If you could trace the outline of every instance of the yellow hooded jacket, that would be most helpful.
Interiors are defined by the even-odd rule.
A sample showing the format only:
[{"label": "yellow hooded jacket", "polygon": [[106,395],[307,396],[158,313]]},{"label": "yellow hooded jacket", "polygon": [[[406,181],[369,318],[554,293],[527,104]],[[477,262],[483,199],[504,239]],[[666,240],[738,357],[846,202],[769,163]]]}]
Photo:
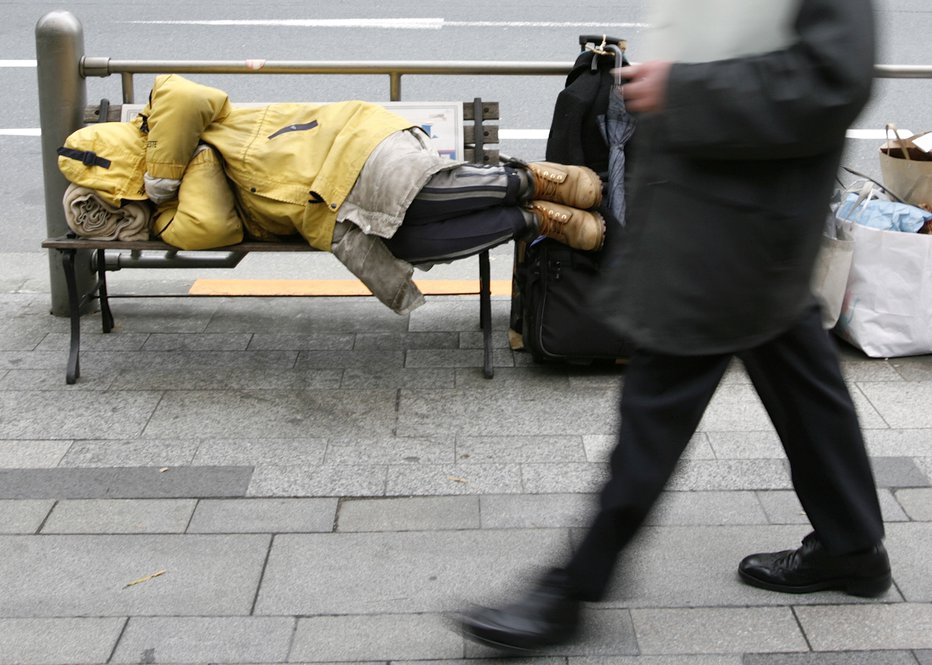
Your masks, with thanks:
[{"label": "yellow hooded jacket", "polygon": [[[371,151],[390,134],[413,126],[410,121],[384,109],[381,105],[362,101],[317,104],[289,103],[233,108],[225,92],[187,80],[179,75],[157,76],[148,103],[130,127],[117,130],[104,129],[109,123],[87,127],[71,136],[67,144],[76,149],[94,149],[85,142],[91,129],[97,146],[103,131],[121,137],[121,149],[143,146],[146,159],[126,158],[120,168],[105,169],[73,159],[60,158],[59,163],[68,180],[99,190],[101,186],[115,198],[139,198],[143,170],[155,178],[182,179],[179,206],[183,209],[189,197],[201,204],[216,197],[216,181],[212,187],[189,186],[183,178],[199,143],[206,143],[218,153],[226,176],[230,181],[243,222],[252,237],[267,239],[299,233],[315,249],[330,251],[337,212],[353,186]],[[82,182],[66,169],[96,173],[95,185]],[[204,249],[208,243],[202,235],[195,244]],[[228,238],[219,238],[216,246],[230,243]],[[170,242],[182,247],[184,238]],[[141,143],[133,139],[143,133]]]}]

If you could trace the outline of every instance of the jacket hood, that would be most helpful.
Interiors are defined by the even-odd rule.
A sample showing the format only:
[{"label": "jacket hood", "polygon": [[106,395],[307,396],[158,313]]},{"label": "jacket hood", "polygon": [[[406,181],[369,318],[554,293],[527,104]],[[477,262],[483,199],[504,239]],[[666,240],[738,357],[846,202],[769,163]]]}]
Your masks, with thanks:
[{"label": "jacket hood", "polygon": [[120,206],[124,200],[146,200],[143,175],[145,171],[146,135],[140,128],[139,120],[132,122],[109,122],[90,125],[74,132],[67,138],[63,147],[58,149],[58,167],[70,182],[96,191],[100,197],[115,206]]}]

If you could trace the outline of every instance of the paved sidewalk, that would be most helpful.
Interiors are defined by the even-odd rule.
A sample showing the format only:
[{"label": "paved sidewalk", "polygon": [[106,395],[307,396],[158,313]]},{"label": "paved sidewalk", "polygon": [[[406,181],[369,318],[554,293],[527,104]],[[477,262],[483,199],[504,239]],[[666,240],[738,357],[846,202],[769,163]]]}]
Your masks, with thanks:
[{"label": "paved sidewalk", "polygon": [[[569,551],[578,539],[617,429],[616,403],[623,375],[617,368],[540,366],[507,347],[508,300],[493,301],[496,376],[484,380],[476,299],[437,296],[408,317],[397,317],[373,299],[261,299],[118,300],[113,303],[117,329],[102,336],[96,315],[83,319],[82,377],[74,387],[64,383],[69,322],[49,315],[46,256],[0,254],[0,665],[136,663],[397,663],[490,658],[493,654],[450,631],[442,614],[468,601],[500,600],[526,574]],[[791,597],[743,586],[736,578],[735,565],[747,552],[793,547],[808,532],[777,439],[740,365],[730,371],[643,537],[626,553],[608,602],[587,608],[587,633],[579,643],[526,660],[558,665],[932,665],[932,356],[874,361],[844,348],[844,365],[868,438],[888,532],[896,586],[882,599],[864,600],[833,593]],[[497,269],[507,275],[508,251],[496,255]],[[181,278],[158,274],[163,286]]]}]

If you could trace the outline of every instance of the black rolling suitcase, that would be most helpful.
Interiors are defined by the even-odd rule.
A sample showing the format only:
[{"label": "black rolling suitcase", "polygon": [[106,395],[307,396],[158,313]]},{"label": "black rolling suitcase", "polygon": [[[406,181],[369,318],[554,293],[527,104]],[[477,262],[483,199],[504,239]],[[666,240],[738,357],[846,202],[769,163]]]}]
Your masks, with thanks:
[{"label": "black rolling suitcase", "polygon": [[[556,360],[573,363],[589,363],[599,359],[622,361],[630,355],[632,344],[608,326],[592,297],[604,282],[608,258],[612,253],[612,244],[618,241],[623,225],[613,213],[608,196],[599,209],[606,221],[606,240],[602,250],[591,252],[575,250],[557,241],[542,237],[516,245],[511,321],[513,348],[525,348],[539,362]],[[579,38],[582,47],[602,39],[602,49],[584,50],[579,56],[556,103],[546,154],[547,161],[588,166],[600,174],[608,192],[615,191],[617,196],[623,196],[624,182],[612,182],[609,165],[609,147],[599,123],[604,121],[610,91],[614,81],[609,70],[627,63],[618,44],[621,40],[583,35]],[[614,48],[605,48],[605,42],[614,42]]]}]

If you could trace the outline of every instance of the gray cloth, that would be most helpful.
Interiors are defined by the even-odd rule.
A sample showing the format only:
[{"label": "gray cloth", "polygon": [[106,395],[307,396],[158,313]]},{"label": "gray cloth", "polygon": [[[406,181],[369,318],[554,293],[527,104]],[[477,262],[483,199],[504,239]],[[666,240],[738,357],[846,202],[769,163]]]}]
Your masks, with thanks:
[{"label": "gray cloth", "polygon": [[63,199],[63,204],[66,223],[75,234],[82,237],[106,240],[147,240],[149,236],[149,224],[152,213],[148,202],[126,202],[123,206],[116,208],[99,197],[94,190],[72,184],[66,190]]},{"label": "gray cloth", "polygon": [[369,156],[355,184],[339,210],[331,251],[383,303],[399,314],[406,314],[424,303],[424,297],[412,281],[413,265],[392,255],[381,239],[392,237],[401,224],[410,203],[432,175],[443,170],[455,168],[464,162],[455,162],[441,156],[429,145],[426,135],[418,129],[395,132],[381,142]]},{"label": "gray cloth", "polygon": [[424,303],[424,297],[412,280],[413,268],[410,264],[392,255],[380,237],[364,234],[360,228],[347,222],[336,224],[331,250],[335,257],[369,288],[375,297],[398,314],[406,314]]},{"label": "gray cloth", "polygon": [[337,221],[351,221],[368,234],[390,238],[401,224],[411,202],[434,173],[455,168],[465,162],[456,162],[442,156],[428,143],[428,139],[422,131],[416,128],[394,133],[381,142],[369,156],[353,188],[338,211]]}]

